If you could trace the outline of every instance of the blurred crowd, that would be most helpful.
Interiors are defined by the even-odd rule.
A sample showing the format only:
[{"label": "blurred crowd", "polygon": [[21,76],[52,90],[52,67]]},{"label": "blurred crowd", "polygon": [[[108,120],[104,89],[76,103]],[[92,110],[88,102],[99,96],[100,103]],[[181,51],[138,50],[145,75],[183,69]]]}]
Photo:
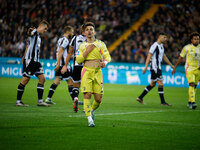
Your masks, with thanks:
[{"label": "blurred crowd", "polygon": [[121,62],[127,62],[144,63],[148,53],[150,46],[155,42],[157,38],[157,34],[160,32],[165,32],[168,36],[168,41],[165,45],[166,50],[165,52],[174,65],[178,58],[181,51],[185,44],[190,43],[189,36],[190,33],[196,31],[200,33],[200,2],[193,0],[187,1],[189,0],[178,1],[180,0],[171,0],[166,3],[164,7],[159,8],[159,10],[152,19],[148,20],[142,24],[137,32],[133,32],[131,36],[114,50],[112,53],[112,61]]},{"label": "blurred crowd", "polygon": [[[96,27],[97,34],[97,38],[103,40],[108,46],[114,42],[125,30],[129,28],[131,24],[141,16],[144,11],[148,8],[152,1],[138,0],[71,0],[64,1],[62,0],[42,0],[38,1],[32,0],[0,0],[0,34],[1,32],[0,41],[0,56],[7,57],[22,57],[25,49],[27,36],[27,29],[30,27],[37,27],[38,23],[43,19],[47,20],[50,24],[49,31],[42,37],[41,54],[40,58],[55,59],[56,45],[57,40],[62,35],[62,30],[66,25],[70,25],[74,27],[75,33],[78,33],[80,27],[83,23],[87,21],[91,21],[95,23]],[[132,42],[130,47],[132,49]],[[123,59],[119,59],[121,62]],[[114,59],[117,61],[118,59]]]}]

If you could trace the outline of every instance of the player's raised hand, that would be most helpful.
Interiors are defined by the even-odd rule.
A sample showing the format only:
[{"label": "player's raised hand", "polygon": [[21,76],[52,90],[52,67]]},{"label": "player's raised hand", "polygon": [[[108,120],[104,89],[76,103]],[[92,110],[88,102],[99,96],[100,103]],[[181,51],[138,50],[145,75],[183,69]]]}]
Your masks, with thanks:
[{"label": "player's raised hand", "polygon": [[54,70],[57,71],[58,71],[60,67],[61,66],[57,64]]},{"label": "player's raised hand", "polygon": [[64,65],[61,70],[61,72],[63,75],[66,71],[67,73],[67,66]]}]

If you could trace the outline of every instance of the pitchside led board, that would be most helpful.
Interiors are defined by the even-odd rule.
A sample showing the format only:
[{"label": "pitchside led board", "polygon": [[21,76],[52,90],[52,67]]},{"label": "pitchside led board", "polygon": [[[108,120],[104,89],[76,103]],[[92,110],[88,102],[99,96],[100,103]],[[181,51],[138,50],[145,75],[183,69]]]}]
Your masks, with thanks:
[{"label": "pitchside led board", "polygon": [[[145,74],[142,74],[142,69],[144,68],[144,64],[122,63],[117,63],[111,62],[105,67],[107,68],[102,69],[103,75],[103,79],[104,83],[122,84],[139,85],[148,85],[150,82],[150,73],[149,69]],[[187,79],[186,79],[184,66],[180,66],[177,68],[177,72],[173,76],[171,73],[172,69],[171,67],[167,65],[163,65],[162,67],[163,75],[163,81],[165,86],[174,87],[188,87]],[[22,74],[22,65],[20,62],[21,58],[16,58],[0,57],[0,67],[1,71],[0,73],[0,77],[19,78],[21,78]],[[55,73],[54,74],[54,69],[56,62],[55,60],[40,59],[40,61],[43,67],[46,79],[54,79]],[[34,75],[32,78],[36,78]],[[198,85],[198,88],[200,88],[200,85]]]}]

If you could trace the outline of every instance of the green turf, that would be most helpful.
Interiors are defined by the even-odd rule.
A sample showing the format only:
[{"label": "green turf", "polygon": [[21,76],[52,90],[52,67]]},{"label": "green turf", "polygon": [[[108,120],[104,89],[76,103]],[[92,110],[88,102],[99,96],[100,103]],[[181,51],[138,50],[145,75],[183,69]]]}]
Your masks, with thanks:
[{"label": "green turf", "polygon": [[[36,93],[37,80],[31,80],[26,87],[23,97],[23,102],[30,105],[29,107],[15,107],[17,87],[21,79],[16,79],[0,78],[0,150],[62,150],[67,150],[72,149],[83,150],[98,149],[103,150],[107,149],[112,150],[122,149],[123,150],[134,149],[141,150],[145,149],[149,150],[178,149],[182,150],[195,149],[199,149],[200,145],[200,92],[200,88],[197,94],[197,105],[199,105],[196,110],[190,110],[186,107],[188,96],[188,88],[179,88],[165,87],[165,97],[167,102],[173,105],[172,107],[166,107],[160,106],[160,100],[157,91],[157,87],[152,90],[145,98],[146,105],[142,105],[136,102],[136,98],[143,90],[145,86],[122,85],[104,84],[105,92],[102,105],[96,112],[95,122],[96,128],[89,128],[81,105],[78,113],[73,113],[73,108],[72,101],[67,91],[67,84],[63,81],[56,90],[53,99],[57,104],[47,108],[36,106],[37,102],[37,91]],[[44,98],[47,98],[48,90],[53,81],[48,80],[45,84]],[[82,99],[82,93],[79,98]]]}]

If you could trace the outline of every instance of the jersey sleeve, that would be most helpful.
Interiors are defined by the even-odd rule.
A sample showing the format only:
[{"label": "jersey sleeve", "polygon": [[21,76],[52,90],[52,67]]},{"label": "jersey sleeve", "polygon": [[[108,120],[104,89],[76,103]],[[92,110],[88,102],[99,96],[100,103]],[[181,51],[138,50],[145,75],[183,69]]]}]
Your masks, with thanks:
[{"label": "jersey sleeve", "polygon": [[109,62],[111,61],[111,57],[107,48],[104,42],[100,43],[102,44],[102,54],[105,60]]},{"label": "jersey sleeve", "polygon": [[186,56],[187,50],[187,46],[185,46],[182,50],[180,54],[180,56],[184,58]]},{"label": "jersey sleeve", "polygon": [[61,43],[60,47],[61,47],[65,49],[69,43],[68,39],[64,39]]},{"label": "jersey sleeve", "polygon": [[76,60],[78,64],[81,64],[85,59],[83,56],[85,47],[84,46],[83,42],[82,45],[81,43],[76,53]]},{"label": "jersey sleeve", "polygon": [[69,45],[72,47],[74,47],[75,46],[76,36],[74,36],[71,41]]},{"label": "jersey sleeve", "polygon": [[155,44],[153,44],[150,48],[149,53],[153,54],[155,50],[157,45]]}]

